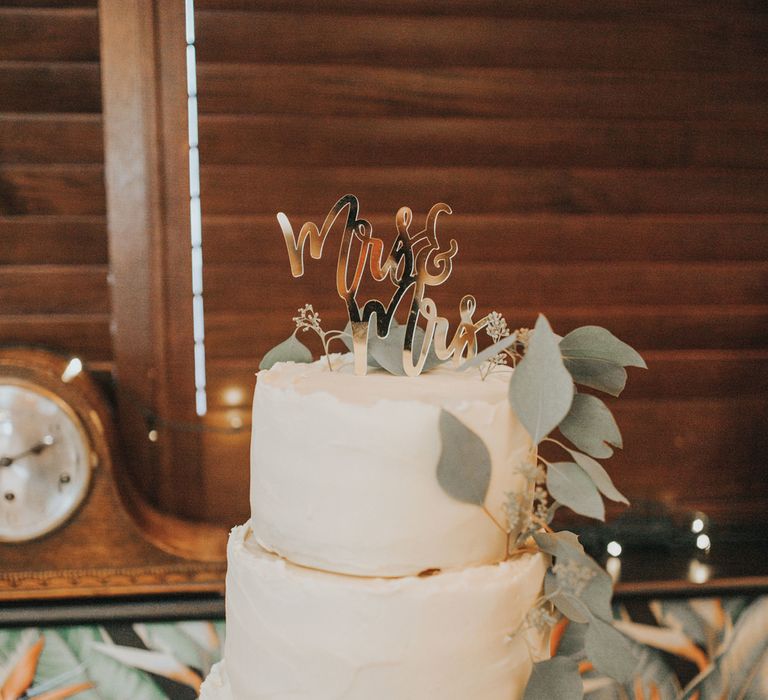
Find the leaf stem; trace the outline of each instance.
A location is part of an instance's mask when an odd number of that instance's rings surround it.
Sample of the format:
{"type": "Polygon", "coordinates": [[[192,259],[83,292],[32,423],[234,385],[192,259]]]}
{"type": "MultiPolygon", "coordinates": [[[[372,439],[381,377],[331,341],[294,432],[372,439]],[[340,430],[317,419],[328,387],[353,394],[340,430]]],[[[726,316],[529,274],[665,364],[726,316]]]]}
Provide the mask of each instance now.
{"type": "Polygon", "coordinates": [[[483,503],[482,508],[484,512],[504,535],[508,537],[510,533],[502,526],[483,503]]]}
{"type": "Polygon", "coordinates": [[[570,453],[570,449],[557,439],[549,437],[547,437],[543,440],[557,445],[565,451],[570,453]]]}

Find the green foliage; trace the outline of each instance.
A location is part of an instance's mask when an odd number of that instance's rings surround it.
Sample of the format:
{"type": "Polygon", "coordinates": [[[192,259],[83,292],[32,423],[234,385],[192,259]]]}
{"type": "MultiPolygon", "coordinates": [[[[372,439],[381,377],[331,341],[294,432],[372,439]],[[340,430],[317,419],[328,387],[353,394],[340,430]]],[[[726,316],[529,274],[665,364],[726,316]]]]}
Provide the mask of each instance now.
{"type": "Polygon", "coordinates": [[[568,450],[574,460],[589,476],[595,485],[601,493],[611,500],[629,505],[629,501],[615,487],[610,477],[601,464],[589,456],[574,450],[568,450]]]}
{"type": "Polygon", "coordinates": [[[583,694],[583,685],[576,661],[565,656],[557,656],[551,659],[534,664],[523,700],[582,700],[583,694]]]}
{"type": "MultiPolygon", "coordinates": [[[[407,326],[403,326],[393,319],[390,328],[389,333],[385,338],[381,338],[376,334],[375,322],[369,325],[367,349],[368,366],[374,368],[381,368],[394,375],[401,376],[405,374],[403,363],[403,351],[407,326]]],[[[413,343],[413,356],[417,359],[426,335],[422,328],[416,327],[414,332],[413,343]]],[[[433,347],[429,348],[423,371],[427,371],[443,363],[435,353],[433,347]]],[[[347,323],[341,338],[349,351],[353,350],[351,323],[347,323]]]]}
{"type": "Polygon", "coordinates": [[[442,441],[442,448],[437,467],[437,476],[440,486],[452,497],[462,502],[483,506],[490,482],[491,474],[491,459],[487,447],[480,437],[447,411],[442,410],[439,419],[439,429],[442,441]]]}
{"type": "Polygon", "coordinates": [[[589,611],[586,607],[577,597],[562,590],[558,582],[557,577],[552,570],[549,570],[545,577],[544,592],[546,597],[564,616],[577,623],[588,623],[590,619],[590,615],[589,611]]]}
{"type": "Polygon", "coordinates": [[[259,370],[267,370],[279,362],[311,363],[313,359],[311,351],[300,341],[296,338],[295,333],[290,335],[287,339],[271,349],[264,356],[259,365],[259,370]]]}
{"type": "Polygon", "coordinates": [[[622,437],[613,415],[604,403],[596,397],[588,394],[577,394],[574,398],[569,412],[559,425],[560,432],[578,448],[592,457],[601,458],[610,457],[613,453],[611,446],[622,447],[622,437]]]}
{"type": "Polygon", "coordinates": [[[622,683],[629,681],[635,668],[636,660],[632,647],[628,639],[610,623],[593,616],[587,627],[585,641],[587,656],[597,670],[622,683]]]}
{"type": "Polygon", "coordinates": [[[549,464],[547,471],[547,487],[552,497],[578,514],[601,520],[605,520],[605,508],[599,492],[592,479],[578,464],[571,462],[558,462],[549,464]]]}
{"type": "Polygon", "coordinates": [[[553,430],[568,414],[574,395],[573,380],[564,365],[559,349],[557,336],[553,332],[546,318],[541,314],[537,320],[536,325],[524,357],[518,364],[511,378],[509,389],[509,398],[512,408],[536,445],[553,430]]]}
{"type": "Polygon", "coordinates": [[[467,360],[458,367],[459,372],[469,369],[479,367],[493,358],[497,355],[503,352],[517,341],[517,333],[513,333],[504,337],[478,353],[472,358],[467,360]]]}
{"type": "Polygon", "coordinates": [[[566,368],[570,373],[575,383],[602,391],[616,397],[620,395],[626,385],[627,371],[621,366],[599,360],[589,359],[574,359],[563,357],[566,368]]]}
{"type": "Polygon", "coordinates": [[[630,366],[642,368],[648,368],[645,362],[635,350],[605,329],[597,326],[583,326],[567,334],[560,342],[560,348],[564,357],[575,359],[593,359],[616,364],[625,367],[630,366]]]}
{"type": "Polygon", "coordinates": [[[610,619],[612,614],[610,604],[612,596],[612,583],[609,575],[588,555],[584,551],[575,534],[567,530],[553,533],[535,532],[534,537],[539,549],[555,557],[555,564],[552,568],[559,588],[568,593],[576,596],[588,609],[592,615],[605,619],[610,619]],[[573,585],[571,571],[585,570],[589,573],[589,577],[580,588],[573,585]]]}

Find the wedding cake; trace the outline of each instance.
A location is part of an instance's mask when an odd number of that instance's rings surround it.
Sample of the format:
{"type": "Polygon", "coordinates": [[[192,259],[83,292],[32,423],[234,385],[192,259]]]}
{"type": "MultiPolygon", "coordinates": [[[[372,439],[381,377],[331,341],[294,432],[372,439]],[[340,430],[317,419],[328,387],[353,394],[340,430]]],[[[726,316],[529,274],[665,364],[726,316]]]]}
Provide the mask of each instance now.
{"type": "Polygon", "coordinates": [[[421,231],[411,234],[412,212],[405,206],[396,213],[397,236],[389,252],[360,213],[357,198],[348,194],[337,201],[320,227],[307,221],[296,236],[286,215],[278,215],[294,277],[303,275],[305,245],[317,260],[329,235],[345,212],[336,275],[337,293],[347,306],[349,322],[344,330],[324,330],[311,304],[299,309],[293,333],[263,357],[254,395],[250,471],[251,520],[231,532],[228,549],[225,659],[214,668],[201,689],[202,700],[478,700],[580,700],[588,668],[624,683],[635,669],[631,646],[612,624],[610,577],[587,555],[574,532],[555,532],[550,525],[560,505],[591,518],[605,519],[603,497],[627,503],[597,459],[610,457],[623,440],[609,409],[593,392],[620,395],[630,366],[645,367],[638,353],[603,328],[585,325],[560,338],[541,314],[534,328],[512,330],[495,310],[475,321],[476,300],[469,294],[460,299],[458,324],[440,316],[427,290],[448,280],[458,248],[455,239],[443,246],[437,234],[438,215],[451,213],[447,204],[434,204],[421,231]],[[362,279],[394,286],[387,302],[362,297],[362,279]],[[568,654],[552,658],[570,621],[579,623],[579,634],[567,644],[568,654]],[[297,336],[312,331],[324,350],[318,361],[297,336]],[[407,321],[399,326],[395,312],[407,299],[407,321]],[[331,354],[330,343],[343,342],[351,353],[331,354]],[[481,351],[478,336],[491,343],[481,351]]]}
{"type": "Polygon", "coordinates": [[[546,655],[546,635],[521,630],[525,617],[539,597],[549,557],[539,552],[507,557],[506,504],[512,491],[524,495],[529,486],[522,474],[532,458],[531,438],[512,413],[507,397],[510,372],[495,374],[482,381],[478,375],[440,367],[418,377],[393,376],[380,369],[356,377],[350,355],[335,355],[309,364],[281,363],[259,374],[254,398],[251,468],[251,520],[231,533],[226,599],[227,629],[224,660],[204,684],[202,699],[400,700],[439,697],[443,700],[510,700],[522,696],[533,659],[546,655]],[[450,498],[434,476],[441,449],[439,423],[442,410],[460,419],[487,443],[492,469],[485,510],[450,498]]]}

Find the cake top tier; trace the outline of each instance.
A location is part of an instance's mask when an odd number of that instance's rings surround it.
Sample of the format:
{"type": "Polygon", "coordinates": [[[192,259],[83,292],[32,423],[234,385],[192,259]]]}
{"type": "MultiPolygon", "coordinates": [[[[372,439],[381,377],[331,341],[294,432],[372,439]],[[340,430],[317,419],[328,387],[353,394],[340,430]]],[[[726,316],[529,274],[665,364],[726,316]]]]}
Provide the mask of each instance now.
{"type": "Polygon", "coordinates": [[[507,403],[508,387],[511,370],[492,374],[483,382],[476,372],[458,372],[451,366],[445,364],[417,377],[396,376],[380,369],[369,369],[367,376],[355,375],[352,353],[328,356],[334,371],[330,371],[326,358],[310,363],[280,362],[269,370],[263,370],[258,373],[259,386],[294,391],[301,395],[325,393],[344,403],[370,406],[381,401],[414,402],[448,408],[471,402],[481,402],[493,405],[507,403]]]}
{"type": "Polygon", "coordinates": [[[364,376],[354,375],[351,355],[335,355],[310,363],[279,363],[259,374],[254,400],[251,469],[251,505],[253,533],[262,546],[300,564],[334,572],[378,576],[410,575],[433,569],[452,569],[500,561],[506,557],[505,506],[510,492],[529,502],[532,490],[523,472],[533,459],[530,437],[514,416],[506,399],[511,371],[500,372],[482,382],[476,372],[465,373],[443,366],[417,377],[396,376],[377,369],[364,376]],[[460,423],[476,442],[482,441],[487,458],[484,464],[467,464],[468,468],[488,470],[488,485],[483,508],[453,498],[441,485],[438,472],[445,447],[442,435],[446,419],[460,423]]]}

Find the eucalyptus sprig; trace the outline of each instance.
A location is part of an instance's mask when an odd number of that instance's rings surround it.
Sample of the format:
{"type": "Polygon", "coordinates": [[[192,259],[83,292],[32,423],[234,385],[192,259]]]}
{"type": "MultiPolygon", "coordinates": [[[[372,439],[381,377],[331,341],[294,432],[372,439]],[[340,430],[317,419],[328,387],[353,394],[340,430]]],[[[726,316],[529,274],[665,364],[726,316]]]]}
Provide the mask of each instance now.
{"type": "MultiPolygon", "coordinates": [[[[538,549],[552,556],[553,562],[545,577],[544,593],[523,625],[554,625],[553,609],[576,624],[585,625],[584,651],[597,670],[624,683],[631,675],[635,661],[629,641],[611,623],[612,582],[609,575],[586,553],[573,532],[554,532],[549,525],[557,508],[563,505],[583,515],[604,520],[605,509],[602,497],[628,503],[597,459],[611,457],[615,448],[622,448],[621,434],[609,408],[598,397],[577,391],[577,384],[618,397],[625,386],[628,366],[646,367],[639,353],[604,329],[588,325],[559,338],[541,314],[533,330],[506,331],[495,314],[489,335],[494,343],[460,366],[460,370],[480,366],[483,379],[510,356],[515,360],[508,396],[512,410],[531,437],[534,447],[532,459],[517,468],[527,482],[527,489],[507,494],[504,509],[509,537],[516,533],[513,547],[524,549],[532,538],[538,549]],[[538,446],[545,441],[566,453],[570,460],[557,462],[547,460],[539,453],[538,446]],[[558,428],[563,440],[550,436],[558,428]]],[[[479,437],[457,419],[440,418],[443,451],[438,464],[438,481],[450,496],[484,508],[490,480],[488,449],[479,437]]],[[[535,664],[524,700],[575,699],[583,697],[578,663],[571,657],[557,657],[535,664]]]]}
{"type": "Polygon", "coordinates": [[[298,315],[293,318],[296,328],[289,337],[266,353],[259,365],[259,369],[264,370],[269,369],[278,362],[286,362],[309,363],[313,361],[312,352],[296,336],[299,331],[305,332],[312,331],[320,338],[328,364],[329,370],[333,370],[330,360],[329,351],[329,345],[333,340],[340,339],[346,335],[345,331],[334,330],[326,331],[321,327],[321,319],[319,313],[315,312],[311,304],[306,304],[298,310],[298,315]]]}

